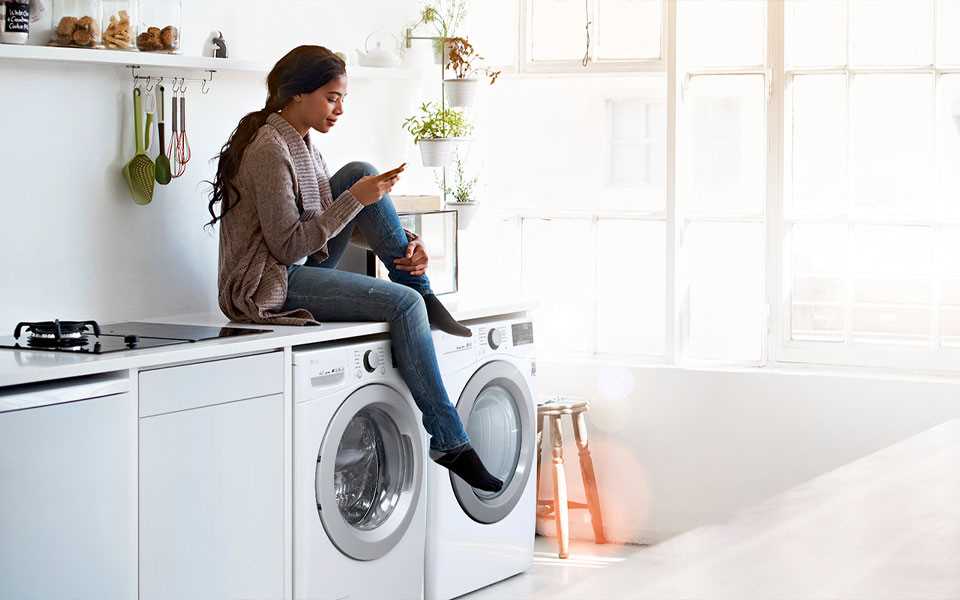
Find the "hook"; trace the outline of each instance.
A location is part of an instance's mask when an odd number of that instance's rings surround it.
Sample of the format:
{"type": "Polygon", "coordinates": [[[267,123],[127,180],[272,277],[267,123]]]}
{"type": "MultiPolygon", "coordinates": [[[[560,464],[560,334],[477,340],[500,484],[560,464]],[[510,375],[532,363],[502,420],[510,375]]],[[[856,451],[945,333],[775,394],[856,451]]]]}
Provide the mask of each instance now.
{"type": "Polygon", "coordinates": [[[155,86],[150,84],[154,81],[153,80],[152,76],[148,76],[146,86],[145,84],[145,89],[147,93],[149,93],[153,91],[154,87],[155,86]]]}
{"type": "Polygon", "coordinates": [[[210,90],[207,86],[207,81],[208,80],[205,79],[201,80],[201,93],[204,95],[208,94],[210,90]]]}

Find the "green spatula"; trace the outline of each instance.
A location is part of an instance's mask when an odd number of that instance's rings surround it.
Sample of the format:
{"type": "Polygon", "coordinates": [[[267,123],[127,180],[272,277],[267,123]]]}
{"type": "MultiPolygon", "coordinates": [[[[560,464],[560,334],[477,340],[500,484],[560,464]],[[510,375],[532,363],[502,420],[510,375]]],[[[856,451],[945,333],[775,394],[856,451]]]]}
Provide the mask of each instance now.
{"type": "Polygon", "coordinates": [[[155,184],[155,166],[153,162],[146,154],[142,134],[142,109],[140,88],[135,88],[133,93],[134,97],[134,127],[136,154],[123,170],[124,175],[130,189],[134,202],[140,205],[146,205],[152,201],[155,184]]]}

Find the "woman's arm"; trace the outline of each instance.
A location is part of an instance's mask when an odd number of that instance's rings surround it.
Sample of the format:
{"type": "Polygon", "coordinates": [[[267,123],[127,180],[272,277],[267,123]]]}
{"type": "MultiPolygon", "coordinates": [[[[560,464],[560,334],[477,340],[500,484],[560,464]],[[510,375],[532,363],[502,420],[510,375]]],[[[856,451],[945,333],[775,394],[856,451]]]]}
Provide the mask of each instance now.
{"type": "Polygon", "coordinates": [[[275,144],[260,144],[249,148],[243,162],[254,167],[247,178],[248,185],[251,189],[264,237],[271,252],[277,260],[288,265],[318,251],[361,211],[363,205],[349,190],[340,195],[330,207],[320,212],[305,213],[302,218],[296,202],[294,173],[292,162],[281,147],[275,144]]]}

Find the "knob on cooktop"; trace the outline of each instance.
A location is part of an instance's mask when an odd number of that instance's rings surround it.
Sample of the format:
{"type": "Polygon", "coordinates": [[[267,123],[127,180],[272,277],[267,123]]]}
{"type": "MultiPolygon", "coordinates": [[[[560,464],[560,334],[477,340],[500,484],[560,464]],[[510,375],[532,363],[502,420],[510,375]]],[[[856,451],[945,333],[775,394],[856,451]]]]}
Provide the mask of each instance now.
{"type": "Polygon", "coordinates": [[[501,345],[502,341],[500,330],[496,329],[491,329],[488,334],[488,344],[491,349],[496,349],[501,345]]]}
{"type": "Polygon", "coordinates": [[[381,365],[381,358],[372,349],[365,352],[363,360],[364,368],[371,373],[375,372],[381,365]]]}

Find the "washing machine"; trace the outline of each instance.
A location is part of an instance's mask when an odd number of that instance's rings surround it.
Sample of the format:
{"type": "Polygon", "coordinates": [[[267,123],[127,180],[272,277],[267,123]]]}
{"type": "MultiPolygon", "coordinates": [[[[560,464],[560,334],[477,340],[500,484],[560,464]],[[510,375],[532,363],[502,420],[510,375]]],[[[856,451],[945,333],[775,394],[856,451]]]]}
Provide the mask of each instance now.
{"type": "Polygon", "coordinates": [[[423,592],[426,498],[424,494],[426,445],[418,410],[392,359],[388,339],[321,344],[293,351],[294,415],[294,597],[298,600],[421,600],[423,592]]]}
{"type": "Polygon", "coordinates": [[[455,403],[476,451],[490,472],[504,481],[504,488],[496,494],[473,489],[458,477],[432,462],[428,464],[428,516],[424,592],[426,600],[449,600],[525,571],[533,563],[536,499],[535,453],[536,447],[534,384],[536,366],[532,321],[526,318],[469,322],[474,337],[462,338],[435,331],[434,338],[441,370],[451,401],[455,403]]]}

